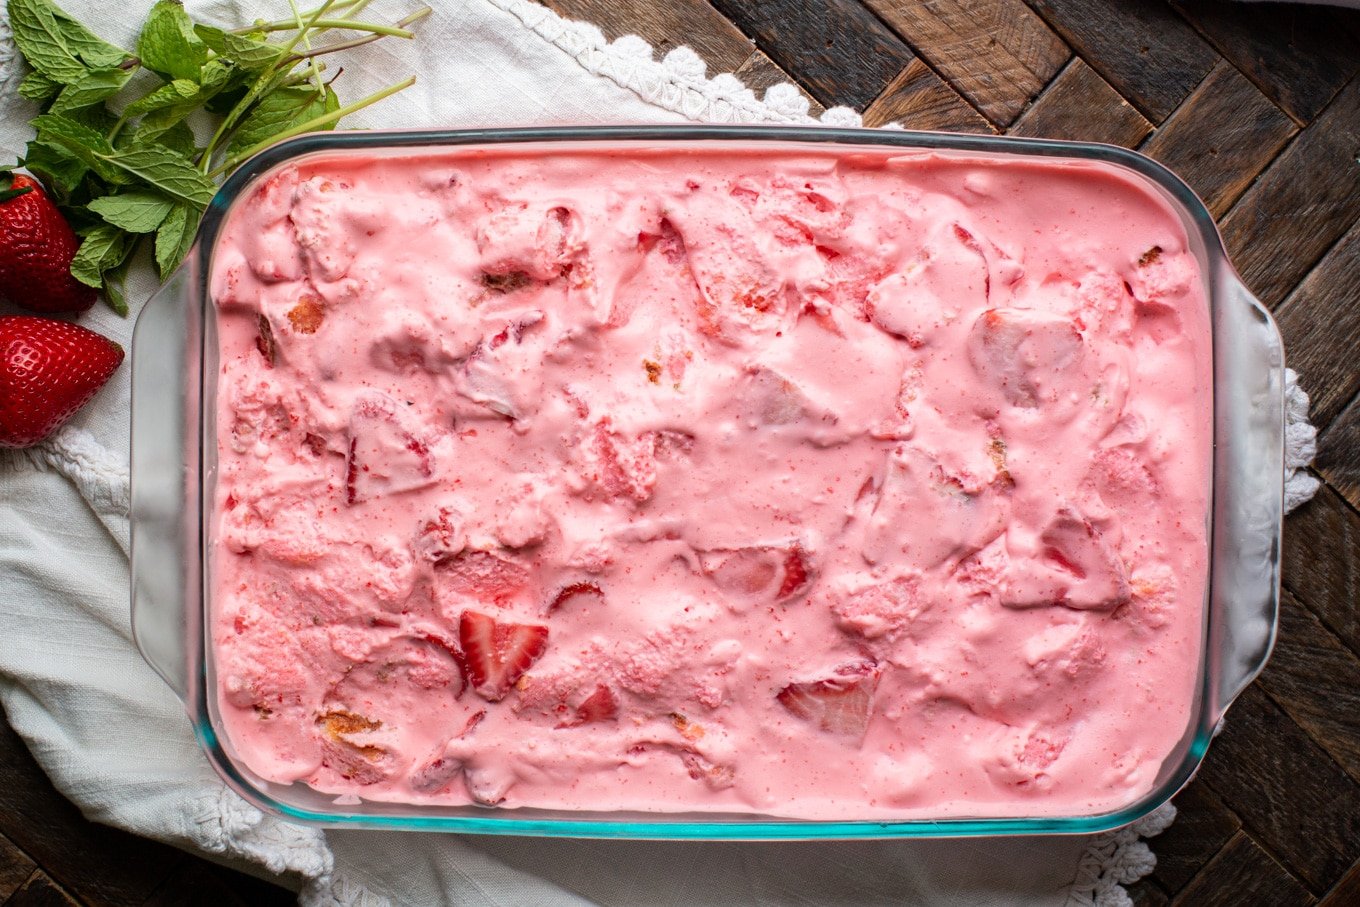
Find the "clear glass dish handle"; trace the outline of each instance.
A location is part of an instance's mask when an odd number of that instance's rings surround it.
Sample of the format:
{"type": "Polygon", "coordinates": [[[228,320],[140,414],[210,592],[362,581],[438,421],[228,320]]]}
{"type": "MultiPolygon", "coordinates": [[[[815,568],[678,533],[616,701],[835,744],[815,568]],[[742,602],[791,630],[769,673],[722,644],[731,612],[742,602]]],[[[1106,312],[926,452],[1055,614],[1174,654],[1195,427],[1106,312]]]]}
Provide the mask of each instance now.
{"type": "Polygon", "coordinates": [[[189,695],[191,654],[197,644],[193,617],[198,569],[198,430],[197,411],[200,384],[197,373],[199,304],[193,297],[193,268],[186,264],[142,308],[134,330],[132,364],[131,530],[132,627],[135,643],[147,662],[183,700],[189,695]]]}
{"type": "Polygon", "coordinates": [[[1225,479],[1216,482],[1211,616],[1211,702],[1218,718],[1264,667],[1275,640],[1279,603],[1285,431],[1283,342],[1271,315],[1233,273],[1223,281],[1230,297],[1220,309],[1215,342],[1216,445],[1215,468],[1225,479]]]}

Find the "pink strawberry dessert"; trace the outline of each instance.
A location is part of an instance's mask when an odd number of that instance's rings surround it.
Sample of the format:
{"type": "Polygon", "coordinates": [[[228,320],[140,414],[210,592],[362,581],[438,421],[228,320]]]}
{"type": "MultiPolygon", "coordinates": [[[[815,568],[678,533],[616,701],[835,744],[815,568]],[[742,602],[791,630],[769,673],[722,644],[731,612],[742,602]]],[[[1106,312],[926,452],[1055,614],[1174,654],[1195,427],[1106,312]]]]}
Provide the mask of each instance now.
{"type": "Polygon", "coordinates": [[[750,813],[815,820],[1086,815],[1122,807],[1149,791],[1189,722],[1200,652],[1210,454],[1210,345],[1204,286],[1181,223],[1156,194],[1112,167],[874,150],[685,147],[437,149],[416,154],[326,153],[277,168],[232,210],[215,249],[210,283],[219,315],[218,452],[210,568],[213,667],[222,722],[234,755],[261,779],[377,801],[486,807],[750,813]]]}

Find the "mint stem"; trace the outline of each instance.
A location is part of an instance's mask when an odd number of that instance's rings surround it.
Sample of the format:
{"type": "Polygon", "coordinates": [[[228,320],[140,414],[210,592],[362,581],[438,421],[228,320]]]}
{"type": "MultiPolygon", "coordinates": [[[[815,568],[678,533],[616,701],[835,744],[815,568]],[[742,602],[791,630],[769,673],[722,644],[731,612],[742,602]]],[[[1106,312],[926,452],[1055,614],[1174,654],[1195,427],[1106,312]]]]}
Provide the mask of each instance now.
{"type": "MultiPolygon", "coordinates": [[[[371,34],[364,37],[325,46],[307,53],[294,55],[288,62],[294,63],[303,59],[313,58],[321,55],[349,49],[367,44],[380,39],[385,35],[371,34]]],[[[399,20],[394,24],[398,28],[403,29],[429,16],[433,11],[432,7],[426,6],[399,20]]]]}
{"type": "MultiPolygon", "coordinates": [[[[205,174],[209,174],[213,154],[223,139],[247,111],[266,91],[271,90],[287,79],[287,74],[300,58],[290,55],[309,30],[313,23],[333,7],[338,0],[328,0],[310,14],[289,42],[281,46],[280,61],[260,75],[247,93],[227,114],[212,136],[200,157],[200,168],[205,174]]],[[[212,173],[220,173],[220,169],[212,173]]]]}
{"type": "MultiPolygon", "coordinates": [[[[258,31],[271,31],[296,27],[296,19],[270,21],[257,20],[250,25],[228,30],[235,34],[248,34],[258,31]]],[[[328,8],[336,12],[348,10],[352,16],[363,7],[368,5],[372,0],[339,0],[328,8]]],[[[302,12],[301,17],[307,17],[314,15],[320,8],[314,8],[302,12]]]]}
{"type": "MultiPolygon", "coordinates": [[[[415,37],[412,32],[394,25],[390,26],[377,23],[369,23],[353,21],[345,19],[321,19],[313,23],[313,27],[319,30],[324,29],[367,32],[380,35],[407,38],[415,37]]],[[[281,23],[272,23],[260,31],[271,32],[290,30],[297,27],[296,23],[290,23],[285,25],[281,23]]]]}
{"type": "Polygon", "coordinates": [[[381,90],[363,99],[302,123],[252,146],[208,173],[208,177],[216,177],[231,169],[260,151],[286,139],[319,129],[332,123],[350,114],[380,101],[415,84],[417,78],[413,75],[402,81],[381,90]]]}

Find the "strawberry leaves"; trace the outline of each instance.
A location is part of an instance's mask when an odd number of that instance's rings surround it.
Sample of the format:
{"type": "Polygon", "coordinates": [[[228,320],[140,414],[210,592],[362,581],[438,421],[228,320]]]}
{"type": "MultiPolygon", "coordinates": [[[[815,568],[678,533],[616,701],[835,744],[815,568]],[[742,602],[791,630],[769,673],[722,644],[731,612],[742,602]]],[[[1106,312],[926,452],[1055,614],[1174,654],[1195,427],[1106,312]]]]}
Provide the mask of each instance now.
{"type": "Polygon", "coordinates": [[[334,128],[339,119],[412,84],[410,78],[346,106],[324,78],[326,54],[385,37],[413,38],[408,27],[432,12],[426,5],[391,26],[356,19],[366,2],[327,0],[305,14],[289,3],[291,16],[274,22],[260,20],[235,31],[193,21],[179,0],[158,0],[144,21],[134,55],[99,38],[49,0],[5,0],[15,41],[32,70],[20,83],[19,94],[43,108],[22,163],[39,177],[84,244],[70,267],[78,281],[102,289],[115,311],[126,312],[117,283],[141,239],[153,243],[158,272],[164,280],[190,250],[202,215],[216,191],[216,181],[265,146],[303,132],[334,128]],[[185,122],[199,113],[210,137],[202,144],[185,122]],[[343,40],[320,41],[338,31],[343,40]],[[141,71],[153,79],[132,78],[141,71]]]}

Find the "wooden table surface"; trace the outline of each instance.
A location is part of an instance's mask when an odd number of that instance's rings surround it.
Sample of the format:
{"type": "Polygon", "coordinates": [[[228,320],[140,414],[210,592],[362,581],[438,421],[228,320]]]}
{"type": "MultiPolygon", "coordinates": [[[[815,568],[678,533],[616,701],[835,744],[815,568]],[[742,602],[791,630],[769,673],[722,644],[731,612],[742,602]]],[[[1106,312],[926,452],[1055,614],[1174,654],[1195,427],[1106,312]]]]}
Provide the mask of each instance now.
{"type": "MultiPolygon", "coordinates": [[[[758,91],[777,81],[794,81],[817,109],[838,104],[862,109],[869,126],[898,121],[907,127],[1104,141],[1140,149],[1171,166],[1198,190],[1218,219],[1235,264],[1281,324],[1291,362],[1312,395],[1312,420],[1321,432],[1316,472],[1325,483],[1315,499],[1287,520],[1281,630],[1271,665],[1234,706],[1197,779],[1176,800],[1181,818],[1154,843],[1158,870],[1131,891],[1137,904],[1360,904],[1360,394],[1360,11],[1182,0],[545,0],[561,14],[594,22],[610,37],[638,33],[662,51],[688,43],[708,62],[710,73],[735,71],[758,91]]],[[[0,900],[9,905],[87,904],[289,904],[287,892],[166,848],[86,821],[49,784],[14,733],[0,721],[0,900]]]]}

